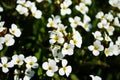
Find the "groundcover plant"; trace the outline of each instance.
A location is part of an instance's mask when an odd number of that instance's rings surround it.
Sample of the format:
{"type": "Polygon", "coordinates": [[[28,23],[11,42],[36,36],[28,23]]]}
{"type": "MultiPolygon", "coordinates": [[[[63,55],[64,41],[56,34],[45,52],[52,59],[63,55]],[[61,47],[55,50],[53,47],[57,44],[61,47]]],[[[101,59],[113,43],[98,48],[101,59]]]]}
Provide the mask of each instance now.
{"type": "Polygon", "coordinates": [[[120,80],[120,0],[0,0],[0,80],[120,80]]]}

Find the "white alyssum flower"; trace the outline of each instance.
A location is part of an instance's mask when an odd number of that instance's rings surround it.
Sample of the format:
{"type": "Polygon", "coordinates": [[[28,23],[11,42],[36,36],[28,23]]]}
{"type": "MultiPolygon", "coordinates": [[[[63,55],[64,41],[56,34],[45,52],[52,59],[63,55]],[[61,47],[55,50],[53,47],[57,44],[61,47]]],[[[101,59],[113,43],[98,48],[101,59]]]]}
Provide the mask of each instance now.
{"type": "Polygon", "coordinates": [[[112,40],[108,34],[107,36],[106,32],[104,37],[105,41],[109,42],[107,41],[112,41],[112,40]]]}
{"type": "Polygon", "coordinates": [[[53,16],[52,14],[52,18],[48,18],[48,20],[47,27],[51,27],[56,28],[59,26],[57,25],[61,23],[61,21],[60,16],[56,15],[58,16],[53,16]]]}
{"type": "Polygon", "coordinates": [[[114,20],[113,24],[116,26],[120,27],[120,22],[118,17],[115,17],[114,20]]]}
{"type": "Polygon", "coordinates": [[[110,42],[109,47],[105,49],[104,54],[105,52],[106,57],[115,55],[116,56],[120,54],[119,51],[118,45],[117,45],[112,42],[110,42]]]}
{"type": "Polygon", "coordinates": [[[60,5],[61,11],[60,9],[61,15],[71,14],[71,9],[67,7],[69,7],[70,6],[65,3],[61,3],[60,5]]]}
{"type": "Polygon", "coordinates": [[[0,37],[0,50],[2,50],[3,49],[3,45],[5,41],[4,37],[0,37]]]}
{"type": "Polygon", "coordinates": [[[11,62],[8,62],[8,58],[6,57],[1,57],[1,60],[0,67],[2,67],[2,71],[5,73],[6,73],[10,70],[7,68],[11,68],[15,65],[11,62]]]}
{"type": "Polygon", "coordinates": [[[105,29],[109,27],[110,23],[105,19],[102,19],[101,22],[100,22],[97,24],[98,28],[105,28],[105,29]]]}
{"type": "Polygon", "coordinates": [[[12,24],[10,30],[9,28],[9,32],[17,37],[20,37],[21,36],[21,32],[19,28],[16,26],[18,25],[12,24]]]}
{"type": "Polygon", "coordinates": [[[92,1],[90,0],[82,0],[80,1],[86,5],[91,5],[92,3],[92,1]]]}
{"type": "Polygon", "coordinates": [[[64,43],[64,45],[62,49],[62,54],[65,55],[73,55],[74,49],[74,45],[66,43],[64,43]]]}
{"type": "Polygon", "coordinates": [[[103,51],[104,49],[103,45],[101,45],[101,42],[97,40],[93,43],[93,45],[88,46],[88,48],[91,52],[92,51],[94,56],[97,56],[101,53],[98,51],[103,51]]]}
{"type": "Polygon", "coordinates": [[[92,33],[95,39],[98,40],[102,41],[103,39],[102,35],[100,31],[96,31],[92,33]]]}
{"type": "Polygon", "coordinates": [[[69,65],[67,67],[68,61],[65,59],[63,59],[62,62],[62,68],[59,69],[59,73],[61,76],[66,75],[68,77],[72,71],[72,67],[69,65]]]}
{"type": "Polygon", "coordinates": [[[6,46],[10,46],[14,45],[15,42],[14,37],[14,36],[10,34],[7,34],[4,36],[5,40],[5,44],[6,46]]]}
{"type": "Polygon", "coordinates": [[[57,31],[63,33],[66,37],[67,33],[66,30],[67,26],[65,26],[62,24],[58,24],[57,31]]]}
{"type": "Polygon", "coordinates": [[[35,0],[39,3],[43,1],[44,0],[35,0]]]}
{"type": "Polygon", "coordinates": [[[28,69],[31,68],[38,68],[37,58],[34,56],[29,56],[25,58],[24,61],[26,62],[26,66],[28,69]]]}
{"type": "Polygon", "coordinates": [[[105,14],[105,18],[110,22],[112,22],[112,21],[114,18],[111,12],[107,13],[109,14],[105,14]]]}
{"type": "Polygon", "coordinates": [[[79,48],[81,48],[82,42],[82,37],[79,32],[74,29],[73,28],[73,33],[72,40],[70,40],[70,44],[74,45],[79,48]]]}
{"type": "Polygon", "coordinates": [[[34,18],[35,16],[36,19],[40,19],[42,15],[42,13],[39,9],[38,11],[36,7],[32,7],[31,11],[34,18]]]}
{"type": "Polygon", "coordinates": [[[104,19],[105,17],[104,13],[101,11],[99,11],[96,16],[97,19],[104,19]]]}
{"type": "Polygon", "coordinates": [[[58,62],[63,59],[64,55],[60,52],[62,51],[58,51],[62,48],[58,45],[53,45],[55,46],[51,46],[51,48],[50,48],[52,52],[54,58],[56,62],[58,62]]]}
{"type": "Polygon", "coordinates": [[[1,21],[0,24],[0,32],[1,32],[7,28],[3,27],[5,22],[3,21],[1,21]]]}
{"type": "Polygon", "coordinates": [[[90,75],[89,75],[92,79],[93,80],[102,80],[102,78],[98,76],[90,75]]]}
{"type": "Polygon", "coordinates": [[[91,18],[87,15],[85,14],[83,19],[83,23],[82,21],[81,24],[79,25],[81,25],[84,30],[85,28],[85,32],[86,30],[87,32],[91,30],[89,29],[93,26],[90,24],[91,18]]]}
{"type": "Polygon", "coordinates": [[[46,74],[48,74],[46,75],[50,77],[54,76],[54,71],[55,73],[58,69],[58,66],[56,65],[56,61],[55,61],[52,59],[48,59],[48,62],[44,62],[42,65],[42,68],[45,70],[47,70],[46,74]]]}
{"type": "Polygon", "coordinates": [[[3,7],[0,6],[0,12],[3,12],[4,8],[3,10],[3,7]]]}
{"type": "Polygon", "coordinates": [[[34,75],[35,73],[36,72],[31,69],[26,69],[25,71],[25,75],[23,79],[24,80],[30,80],[34,75]]]}
{"type": "Polygon", "coordinates": [[[49,40],[50,44],[53,44],[57,42],[58,43],[62,44],[64,41],[63,34],[61,32],[55,31],[57,32],[53,32],[50,34],[50,38],[52,39],[49,40]]]}
{"type": "Polygon", "coordinates": [[[81,18],[77,16],[73,17],[75,18],[71,18],[70,16],[69,21],[72,28],[76,28],[77,26],[81,24],[81,18]]]}
{"type": "Polygon", "coordinates": [[[63,3],[69,6],[73,3],[72,2],[71,0],[64,0],[64,2],[63,3]]]}
{"type": "Polygon", "coordinates": [[[115,29],[113,26],[108,26],[110,27],[106,28],[106,30],[110,36],[114,34],[113,33],[115,29]]]}
{"type": "Polygon", "coordinates": [[[24,59],[24,55],[23,54],[17,55],[16,54],[12,56],[12,60],[14,64],[19,66],[23,65],[24,61],[23,63],[24,59]]]}
{"type": "Polygon", "coordinates": [[[75,8],[77,10],[83,14],[86,14],[88,11],[89,10],[87,6],[83,3],[79,3],[79,5],[76,5],[75,8]]]}

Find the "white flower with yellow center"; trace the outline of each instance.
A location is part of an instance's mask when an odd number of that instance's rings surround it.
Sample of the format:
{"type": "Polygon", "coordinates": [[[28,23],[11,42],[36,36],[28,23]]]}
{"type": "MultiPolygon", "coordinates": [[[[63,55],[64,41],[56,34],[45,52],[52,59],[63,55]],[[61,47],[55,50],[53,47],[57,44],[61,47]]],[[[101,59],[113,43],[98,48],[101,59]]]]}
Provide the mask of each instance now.
{"type": "Polygon", "coordinates": [[[83,14],[86,14],[88,11],[89,10],[87,6],[83,3],[78,3],[80,4],[75,6],[76,10],[77,10],[83,14]]]}
{"type": "Polygon", "coordinates": [[[89,76],[93,79],[91,80],[102,80],[102,78],[98,76],[91,75],[89,76]]]}
{"type": "Polygon", "coordinates": [[[37,58],[34,56],[29,56],[25,58],[24,61],[26,62],[26,66],[28,69],[31,68],[38,68],[37,58]]]}
{"type": "Polygon", "coordinates": [[[62,62],[62,68],[59,69],[59,73],[61,76],[66,75],[68,77],[72,71],[72,67],[71,66],[67,66],[68,62],[66,59],[63,59],[62,62]]]}
{"type": "Polygon", "coordinates": [[[75,18],[71,18],[70,16],[69,21],[72,28],[76,28],[77,26],[81,24],[81,18],[77,16],[73,17],[75,18]]]}
{"type": "Polygon", "coordinates": [[[5,44],[6,46],[10,46],[14,45],[15,41],[13,38],[14,38],[14,36],[10,34],[7,34],[4,36],[5,40],[5,44]]]}
{"type": "Polygon", "coordinates": [[[1,60],[0,67],[2,67],[2,71],[5,73],[6,73],[10,70],[7,68],[11,68],[15,65],[11,62],[8,62],[8,58],[6,57],[1,57],[1,60]]]}
{"type": "Polygon", "coordinates": [[[13,55],[12,58],[13,63],[19,66],[21,66],[24,62],[23,63],[24,57],[24,55],[22,54],[18,55],[13,55]]]}
{"type": "Polygon", "coordinates": [[[99,19],[104,19],[105,17],[104,13],[101,11],[97,13],[96,18],[99,19]]]}
{"type": "Polygon", "coordinates": [[[64,42],[63,34],[60,32],[57,31],[52,33],[51,32],[50,37],[52,39],[49,40],[50,44],[53,44],[57,42],[61,44],[64,42]]]}
{"type": "Polygon", "coordinates": [[[72,38],[74,39],[70,40],[70,44],[74,45],[79,48],[81,47],[82,43],[82,37],[79,32],[74,29],[73,30],[73,34],[72,38]]]}
{"type": "Polygon", "coordinates": [[[70,6],[65,3],[62,3],[60,4],[61,10],[60,9],[61,15],[71,14],[71,9],[67,7],[69,7],[70,6]]]}
{"type": "Polygon", "coordinates": [[[10,30],[9,28],[9,32],[17,37],[20,37],[21,36],[21,32],[19,28],[16,26],[18,25],[12,24],[10,30]]]}
{"type": "Polygon", "coordinates": [[[52,59],[48,59],[48,62],[44,62],[42,65],[42,68],[45,70],[47,70],[46,74],[48,74],[46,75],[50,77],[54,76],[54,71],[55,73],[58,69],[58,66],[56,65],[56,61],[55,61],[52,59]]]}
{"type": "Polygon", "coordinates": [[[102,41],[103,39],[102,35],[100,31],[96,31],[92,33],[95,39],[98,40],[102,41]]]}
{"type": "Polygon", "coordinates": [[[106,19],[102,19],[101,22],[100,22],[97,24],[98,28],[105,28],[105,29],[109,27],[110,23],[109,22],[108,23],[106,19]]]}
{"type": "Polygon", "coordinates": [[[108,26],[110,27],[106,28],[106,30],[110,36],[114,34],[113,33],[115,29],[113,26],[108,26]]]}
{"type": "Polygon", "coordinates": [[[62,49],[62,54],[65,55],[73,55],[74,47],[74,45],[66,43],[64,43],[64,45],[62,49]]]}
{"type": "Polygon", "coordinates": [[[107,13],[109,14],[105,14],[105,17],[110,23],[114,18],[111,12],[107,13]]]}
{"type": "Polygon", "coordinates": [[[112,41],[110,37],[111,36],[109,36],[105,33],[104,39],[106,40],[104,41],[112,41]]]}
{"type": "Polygon", "coordinates": [[[101,45],[101,42],[97,40],[93,43],[93,45],[88,46],[88,48],[91,52],[92,51],[94,56],[97,56],[101,53],[98,51],[103,51],[104,49],[103,45],[101,45]]]}

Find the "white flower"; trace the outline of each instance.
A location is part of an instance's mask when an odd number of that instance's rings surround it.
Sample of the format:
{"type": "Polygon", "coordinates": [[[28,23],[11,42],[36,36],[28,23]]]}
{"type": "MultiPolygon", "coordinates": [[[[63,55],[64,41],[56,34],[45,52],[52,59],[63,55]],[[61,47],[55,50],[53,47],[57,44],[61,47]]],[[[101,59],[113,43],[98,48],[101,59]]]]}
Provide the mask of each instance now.
{"type": "Polygon", "coordinates": [[[102,35],[100,31],[94,31],[96,32],[92,33],[95,39],[98,40],[102,41],[103,39],[102,35]]]}
{"type": "Polygon", "coordinates": [[[116,41],[116,45],[119,45],[120,47],[120,36],[119,36],[116,41]]]}
{"type": "Polygon", "coordinates": [[[99,19],[104,19],[105,17],[104,13],[101,11],[97,13],[96,18],[99,19]]]}
{"type": "Polygon", "coordinates": [[[82,44],[82,37],[79,32],[74,29],[73,30],[73,37],[72,35],[73,40],[70,40],[70,44],[75,45],[76,45],[76,47],[80,48],[82,44]]]}
{"type": "Polygon", "coordinates": [[[23,15],[21,14],[25,14],[27,17],[29,13],[28,14],[28,9],[27,8],[22,6],[23,5],[17,5],[16,9],[19,13],[19,14],[23,15]]]}
{"type": "Polygon", "coordinates": [[[116,56],[120,54],[119,52],[118,45],[113,44],[113,42],[110,42],[110,43],[109,47],[104,50],[106,51],[104,51],[106,56],[111,56],[115,55],[116,56]]]}
{"type": "Polygon", "coordinates": [[[83,3],[78,3],[80,4],[75,6],[76,10],[77,10],[83,14],[86,14],[88,11],[89,10],[87,6],[83,3]]]}
{"type": "Polygon", "coordinates": [[[5,41],[4,37],[0,37],[0,50],[4,49],[3,48],[3,47],[2,43],[3,45],[5,41]]]}
{"type": "Polygon", "coordinates": [[[106,28],[104,29],[108,28],[110,23],[109,22],[108,23],[106,19],[102,19],[101,22],[100,22],[97,24],[98,28],[106,28]]]}
{"type": "Polygon", "coordinates": [[[0,5],[0,12],[3,12],[3,9],[0,5]]]}
{"type": "Polygon", "coordinates": [[[32,12],[32,14],[36,19],[40,19],[42,14],[43,13],[39,10],[34,11],[36,12],[32,12]]]}
{"type": "Polygon", "coordinates": [[[90,23],[89,23],[91,20],[89,16],[85,14],[83,19],[83,23],[82,21],[80,25],[87,31],[90,31],[91,26],[92,27],[90,23]]]}
{"type": "Polygon", "coordinates": [[[111,13],[110,11],[108,14],[105,14],[105,18],[109,21],[111,22],[113,19],[114,18],[112,14],[111,13]]]}
{"type": "Polygon", "coordinates": [[[5,22],[3,21],[1,22],[0,23],[0,32],[1,32],[7,28],[3,27],[5,22]]]}
{"type": "Polygon", "coordinates": [[[74,19],[70,17],[69,20],[70,24],[72,28],[76,28],[77,26],[81,24],[81,18],[77,16],[75,16],[74,19]]]}
{"type": "Polygon", "coordinates": [[[14,45],[15,41],[13,38],[14,38],[14,36],[10,34],[7,34],[4,36],[5,40],[5,44],[6,46],[10,46],[14,45]]]}
{"type": "Polygon", "coordinates": [[[10,70],[7,68],[12,68],[14,66],[12,62],[8,62],[8,58],[6,57],[1,57],[1,60],[0,67],[2,67],[2,71],[5,73],[6,73],[10,70]]]}
{"type": "Polygon", "coordinates": [[[93,43],[93,45],[88,46],[88,48],[91,52],[92,51],[94,56],[97,56],[101,53],[98,51],[103,51],[104,49],[103,45],[101,45],[101,42],[97,40],[93,43]]]}
{"type": "Polygon", "coordinates": [[[67,7],[69,7],[66,3],[62,3],[60,4],[61,10],[60,9],[61,15],[71,14],[71,9],[67,7]]]}
{"type": "Polygon", "coordinates": [[[57,31],[63,33],[66,37],[67,33],[66,30],[67,26],[65,26],[62,24],[58,24],[58,26],[57,31]]]}
{"type": "Polygon", "coordinates": [[[16,28],[18,27],[14,24],[12,24],[10,30],[9,28],[9,32],[17,37],[20,37],[21,36],[21,32],[19,28],[16,28]]]}
{"type": "Polygon", "coordinates": [[[98,76],[90,75],[89,75],[92,79],[93,80],[102,80],[102,78],[98,76]]]}
{"type": "Polygon", "coordinates": [[[43,1],[44,0],[35,0],[39,3],[43,1]]]}
{"type": "Polygon", "coordinates": [[[49,18],[48,21],[47,27],[50,27],[57,28],[59,23],[61,23],[61,21],[60,16],[55,16],[55,18],[52,14],[52,18],[49,18]]]}
{"type": "Polygon", "coordinates": [[[92,1],[90,0],[82,0],[80,1],[86,5],[91,5],[92,3],[92,1]]]}
{"type": "Polygon", "coordinates": [[[26,69],[25,71],[25,75],[23,79],[24,80],[30,80],[34,75],[35,73],[36,72],[31,69],[26,69]]]}
{"type": "Polygon", "coordinates": [[[109,0],[109,4],[113,6],[113,7],[117,7],[118,1],[119,0],[109,0]]]}
{"type": "Polygon", "coordinates": [[[58,50],[60,50],[60,46],[56,45],[55,45],[51,47],[51,50],[54,58],[56,62],[59,62],[59,60],[63,59],[64,55],[58,50]]]}
{"type": "Polygon", "coordinates": [[[62,68],[59,69],[59,73],[61,76],[66,75],[68,77],[72,71],[72,67],[71,66],[67,66],[68,61],[65,59],[63,59],[62,62],[62,68]]]}
{"type": "Polygon", "coordinates": [[[26,66],[28,69],[31,68],[38,68],[37,58],[34,56],[29,56],[25,58],[24,61],[26,62],[26,66]]]}
{"type": "Polygon", "coordinates": [[[104,41],[112,41],[110,37],[105,33],[104,39],[106,40],[104,41]]]}
{"type": "Polygon", "coordinates": [[[46,74],[48,75],[46,76],[52,77],[54,75],[54,71],[55,73],[58,69],[58,66],[56,65],[56,61],[52,60],[53,59],[48,59],[48,62],[44,62],[42,65],[42,68],[45,70],[47,70],[46,74]]]}
{"type": "Polygon", "coordinates": [[[24,55],[22,54],[18,55],[13,55],[12,58],[13,63],[20,66],[21,65],[23,65],[24,61],[23,63],[24,57],[24,55]]]}
{"type": "Polygon", "coordinates": [[[73,55],[73,50],[74,52],[73,48],[74,50],[74,45],[66,43],[64,43],[64,45],[62,49],[62,54],[65,55],[73,55]]]}
{"type": "Polygon", "coordinates": [[[73,3],[72,2],[71,0],[64,0],[64,2],[62,2],[68,6],[69,6],[73,3]]]}
{"type": "Polygon", "coordinates": [[[116,26],[120,27],[120,22],[117,16],[116,18],[115,16],[113,24],[116,26]]]}
{"type": "Polygon", "coordinates": [[[107,31],[110,36],[114,34],[113,33],[115,29],[113,26],[108,26],[110,27],[106,28],[107,31]]]}
{"type": "Polygon", "coordinates": [[[49,40],[50,44],[53,44],[57,42],[61,44],[64,42],[63,34],[60,32],[57,31],[52,33],[51,32],[50,37],[52,39],[49,40]]]}

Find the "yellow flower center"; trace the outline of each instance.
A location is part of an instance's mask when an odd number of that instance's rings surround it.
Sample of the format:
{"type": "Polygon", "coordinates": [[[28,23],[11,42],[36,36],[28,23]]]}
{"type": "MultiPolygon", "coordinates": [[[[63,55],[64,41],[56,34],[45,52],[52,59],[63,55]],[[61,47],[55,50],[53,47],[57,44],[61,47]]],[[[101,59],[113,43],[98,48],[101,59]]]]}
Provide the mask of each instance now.
{"type": "Polygon", "coordinates": [[[49,65],[48,70],[52,70],[52,66],[50,66],[49,65]]]}
{"type": "Polygon", "coordinates": [[[7,68],[7,64],[3,64],[3,67],[6,68],[7,68]]]}

